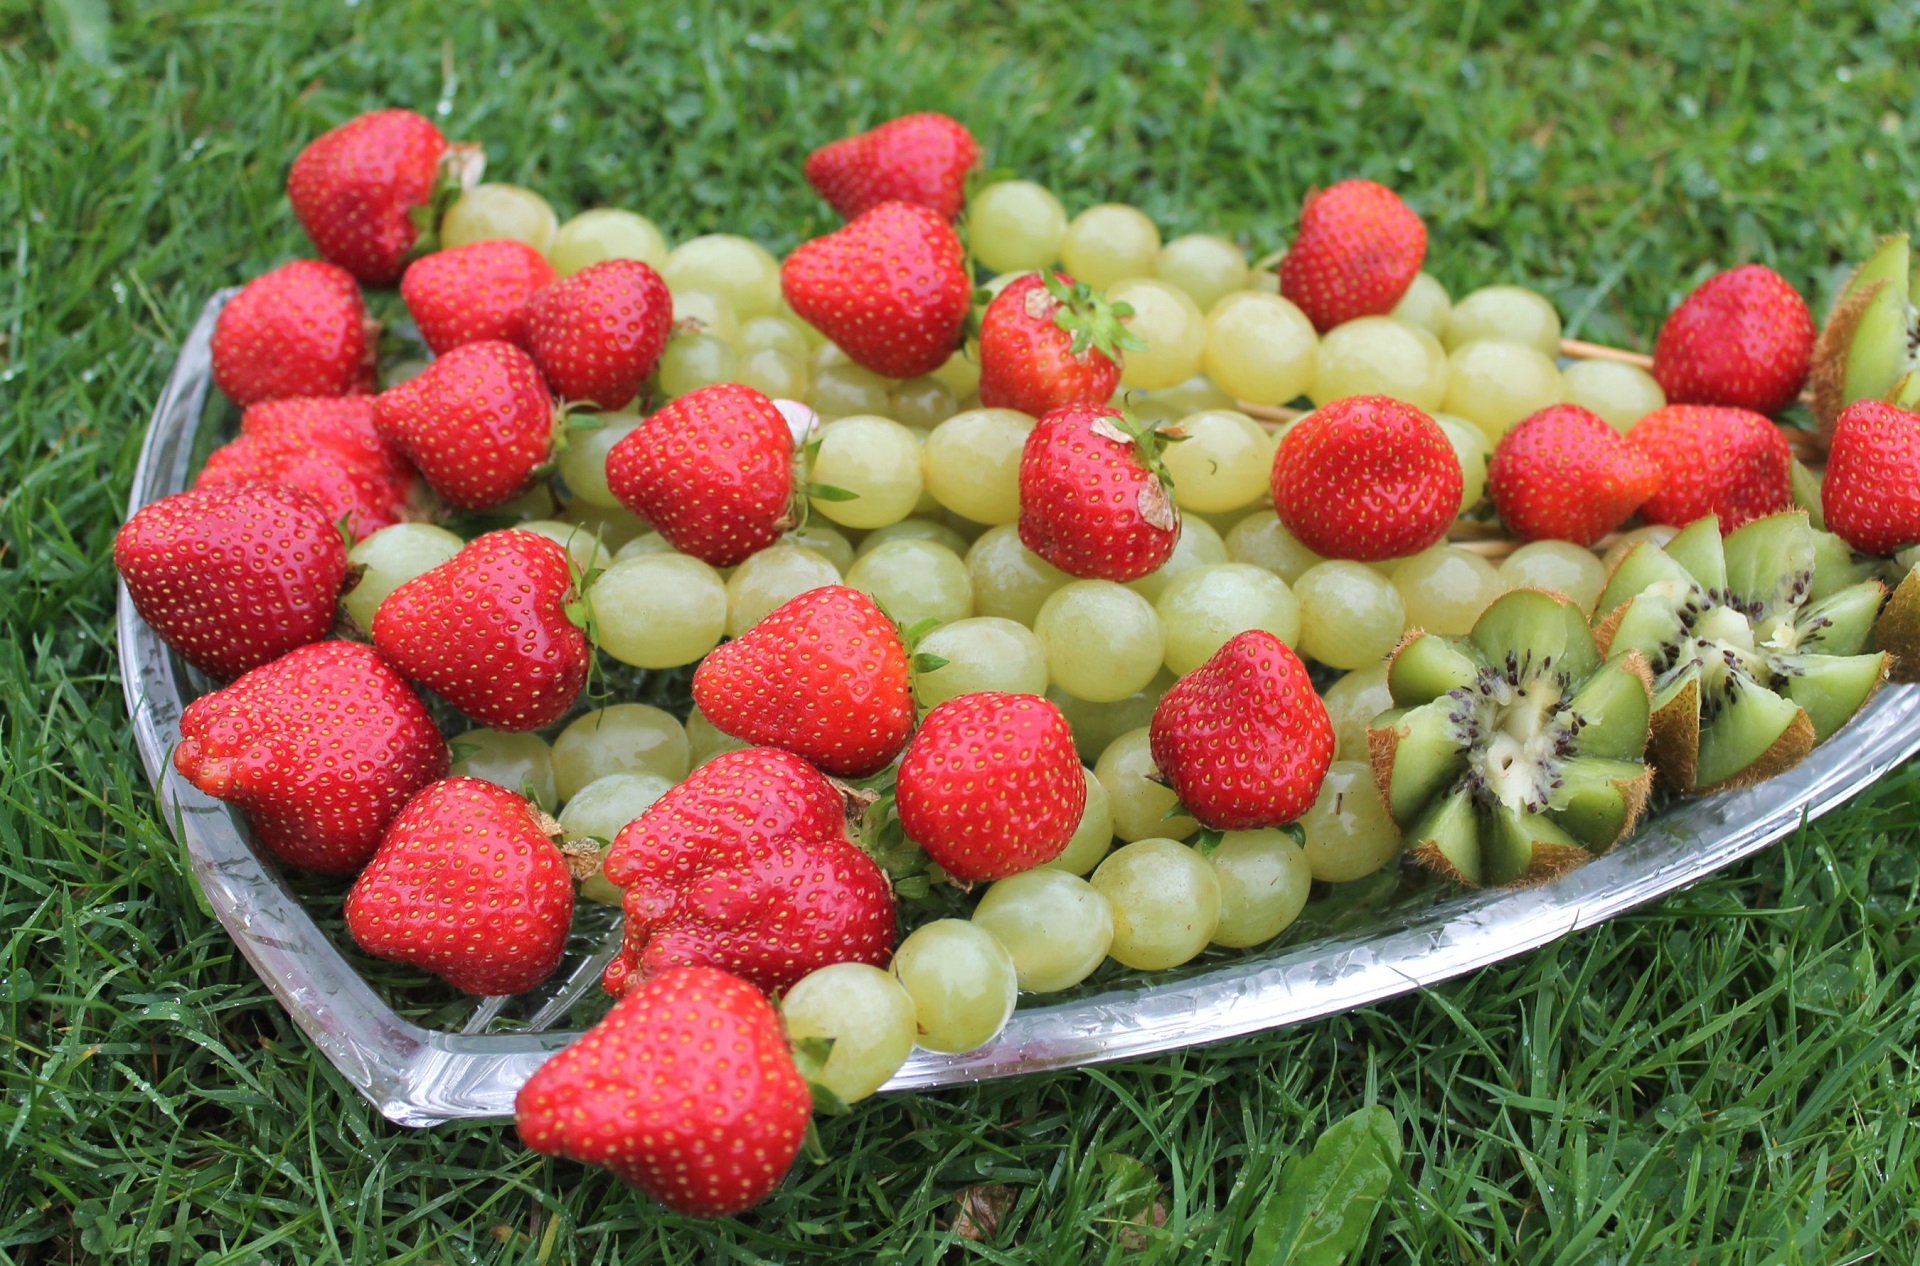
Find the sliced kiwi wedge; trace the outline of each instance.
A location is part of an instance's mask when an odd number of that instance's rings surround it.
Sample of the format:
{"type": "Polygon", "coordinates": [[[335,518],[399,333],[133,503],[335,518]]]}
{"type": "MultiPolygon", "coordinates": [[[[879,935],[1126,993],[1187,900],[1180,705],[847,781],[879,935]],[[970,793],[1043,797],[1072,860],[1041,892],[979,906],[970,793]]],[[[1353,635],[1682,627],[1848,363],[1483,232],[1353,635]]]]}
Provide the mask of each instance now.
{"type": "Polygon", "coordinates": [[[1889,675],[1892,680],[1903,682],[1920,681],[1920,549],[1902,551],[1901,560],[1907,564],[1882,612],[1875,633],[1876,644],[1889,656],[1889,675]]]}
{"type": "Polygon", "coordinates": [[[1830,437],[1835,420],[1846,405],[1860,399],[1888,399],[1907,409],[1920,404],[1920,325],[1913,302],[1916,285],[1911,267],[1909,238],[1904,233],[1883,238],[1854,273],[1835,304],[1816,345],[1810,378],[1813,406],[1822,434],[1830,437]]]}
{"type": "Polygon", "coordinates": [[[1388,684],[1395,706],[1375,719],[1367,737],[1375,780],[1413,860],[1452,880],[1472,886],[1521,886],[1542,882],[1606,850],[1635,827],[1646,805],[1653,776],[1642,760],[1649,733],[1651,677],[1644,659],[1634,653],[1603,661],[1580,607],[1559,594],[1522,588],[1492,602],[1464,638],[1415,632],[1402,642],[1389,665],[1388,684]]]}
{"type": "Polygon", "coordinates": [[[1758,518],[1722,539],[1718,519],[1710,515],[1686,527],[1664,547],[1642,542],[1618,561],[1596,609],[1595,639],[1604,654],[1639,654],[1653,670],[1652,758],[1663,783],[1683,793],[1702,793],[1754,783],[1790,768],[1852,718],[1886,677],[1887,653],[1863,651],[1880,612],[1886,586],[1872,578],[1840,583],[1855,565],[1849,555],[1826,549],[1802,510],[1758,518]]]}

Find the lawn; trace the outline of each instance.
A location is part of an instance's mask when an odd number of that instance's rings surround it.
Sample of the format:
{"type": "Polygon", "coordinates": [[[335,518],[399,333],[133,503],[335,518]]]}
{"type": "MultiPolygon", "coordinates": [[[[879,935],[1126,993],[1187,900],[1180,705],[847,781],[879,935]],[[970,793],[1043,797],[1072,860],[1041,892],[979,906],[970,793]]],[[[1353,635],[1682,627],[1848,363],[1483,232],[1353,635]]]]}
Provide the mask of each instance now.
{"type": "Polygon", "coordinates": [[[998,165],[1050,184],[1069,205],[1134,201],[1172,234],[1218,229],[1262,254],[1283,240],[1306,188],[1356,174],[1393,184],[1428,220],[1432,270],[1455,292],[1512,280],[1549,294],[1576,336],[1645,349],[1669,306],[1703,275],[1751,259],[1776,266],[1823,310],[1844,265],[1884,230],[1920,228],[1920,5],[1486,3],[1340,6],[1293,14],[1273,5],[1156,6],[1124,21],[1115,5],[799,5],[728,15],[697,5],[146,4],[0,2],[0,945],[0,1263],[1242,1261],[1284,1159],[1365,1103],[1391,1110],[1407,1152],[1361,1260],[1432,1262],[1912,1262],[1920,1239],[1920,818],[1912,766],[1758,858],[1646,909],[1446,986],[1309,1025],[1155,1059],[872,1102],[821,1126],[828,1162],[802,1161],[778,1195],[742,1220],[707,1225],[669,1216],[600,1173],[535,1157],[499,1122],[413,1133],[387,1125],[315,1054],[198,905],[132,750],[113,647],[111,545],[142,431],[181,338],[209,292],[309,249],[284,200],[285,168],[303,141],[364,108],[408,104],[489,148],[492,176],[539,187],[565,215],[598,203],[641,209],[676,238],[730,229],[784,251],[831,222],[798,173],[810,147],[907,109],[944,109],[968,122],[998,165]],[[1013,1201],[984,1240],[955,1235],[956,1190],[1005,1183],[1013,1201]],[[1143,1171],[1157,1184],[1164,1226],[1128,1228],[1143,1171]]]}

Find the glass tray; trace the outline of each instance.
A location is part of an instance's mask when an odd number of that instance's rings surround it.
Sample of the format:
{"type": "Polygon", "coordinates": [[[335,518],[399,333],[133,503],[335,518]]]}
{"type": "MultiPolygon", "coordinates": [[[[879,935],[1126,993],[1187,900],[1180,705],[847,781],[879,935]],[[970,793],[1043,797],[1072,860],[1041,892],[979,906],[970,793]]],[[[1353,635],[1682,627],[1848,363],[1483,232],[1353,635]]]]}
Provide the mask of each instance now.
{"type": "MultiPolygon", "coordinates": [[[[1612,853],[1540,887],[1521,891],[1454,892],[1434,885],[1403,887],[1358,926],[1202,962],[1179,972],[1091,987],[1048,1005],[1024,1005],[990,1046],[956,1057],[917,1052],[889,1084],[889,1090],[920,1089],[1156,1053],[1313,1019],[1427,986],[1529,950],[1655,898],[1755,852],[1846,800],[1920,748],[1920,687],[1883,688],[1859,718],[1799,768],[1750,789],[1673,805],[1612,853]]],[[[194,788],[170,767],[183,706],[207,686],[138,618],[123,586],[119,594],[118,638],[129,713],[147,774],[215,914],[286,1010],[347,1079],[396,1124],[423,1126],[455,1119],[509,1116],[517,1090],[548,1054],[573,1040],[576,1007],[591,1019],[616,919],[605,907],[583,908],[567,958],[554,980],[528,996],[475,1000],[444,991],[416,1005],[417,984],[384,991],[368,979],[393,970],[355,955],[338,924],[338,889],[324,890],[257,857],[238,813],[194,788]]],[[[187,341],[154,414],[133,481],[128,512],[186,486],[195,462],[213,443],[210,348],[214,320],[232,290],[211,298],[187,341]]]]}

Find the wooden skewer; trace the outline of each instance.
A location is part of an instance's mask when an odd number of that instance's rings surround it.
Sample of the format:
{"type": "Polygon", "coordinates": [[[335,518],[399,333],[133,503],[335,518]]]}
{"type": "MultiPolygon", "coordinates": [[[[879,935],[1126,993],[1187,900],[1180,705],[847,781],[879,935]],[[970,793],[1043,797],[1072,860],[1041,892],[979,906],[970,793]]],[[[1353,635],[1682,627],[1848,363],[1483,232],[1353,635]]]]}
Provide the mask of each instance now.
{"type": "Polygon", "coordinates": [[[1631,365],[1651,372],[1653,358],[1648,355],[1574,339],[1562,339],[1560,343],[1560,354],[1574,360],[1604,360],[1631,365]]]}

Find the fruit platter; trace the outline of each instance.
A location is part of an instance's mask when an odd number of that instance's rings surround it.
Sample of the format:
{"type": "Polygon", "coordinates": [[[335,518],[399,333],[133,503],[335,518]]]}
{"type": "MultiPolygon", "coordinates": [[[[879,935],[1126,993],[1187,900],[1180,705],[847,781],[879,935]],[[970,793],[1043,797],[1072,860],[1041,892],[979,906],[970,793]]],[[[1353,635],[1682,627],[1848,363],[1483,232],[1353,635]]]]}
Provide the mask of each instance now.
{"type": "Polygon", "coordinates": [[[1452,978],[1608,918],[1779,841],[1919,750],[1920,404],[1907,241],[1890,237],[1861,265],[1822,325],[1786,280],[1757,264],[1711,276],[1671,313],[1650,356],[1570,342],[1544,297],[1498,283],[1455,299],[1425,271],[1426,226],[1391,189],[1356,179],[1307,193],[1293,240],[1260,261],[1217,236],[1171,240],[1135,208],[1106,203],[1069,218],[1053,191],[988,175],[963,124],[913,114],[815,150],[801,176],[846,222],[779,259],[747,239],[714,233],[673,246],[638,213],[599,207],[562,223],[535,191],[482,181],[483,156],[407,110],[377,110],[315,139],[293,159],[287,193],[317,252],[210,298],[150,422],[115,555],[126,700],[146,769],[212,914],[343,1078],[398,1124],[514,1116],[529,1147],[606,1165],[675,1209],[737,1212],[779,1184],[812,1112],[869,1095],[1150,1054],[1316,1018],[1452,978]],[[731,1077],[738,1102],[724,1175],[649,1153],[731,1077]],[[696,1026],[734,1058],[695,1057],[696,1026]]]}

